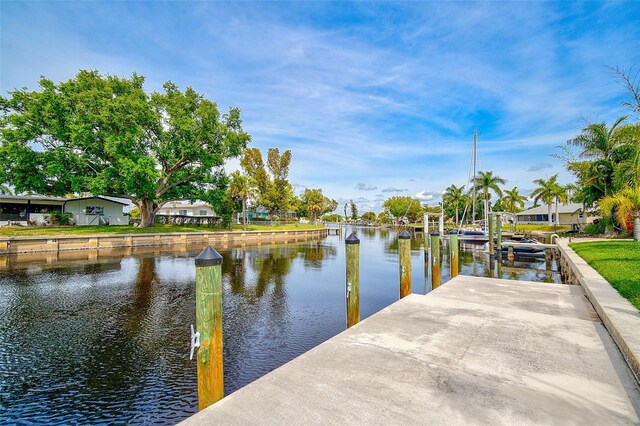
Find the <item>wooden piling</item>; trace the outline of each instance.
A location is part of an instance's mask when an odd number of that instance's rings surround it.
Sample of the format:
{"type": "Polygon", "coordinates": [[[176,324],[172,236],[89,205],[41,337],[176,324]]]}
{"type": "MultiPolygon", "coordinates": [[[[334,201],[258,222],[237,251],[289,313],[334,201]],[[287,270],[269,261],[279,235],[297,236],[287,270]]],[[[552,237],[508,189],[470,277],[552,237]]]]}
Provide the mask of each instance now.
{"type": "Polygon", "coordinates": [[[440,252],[440,236],[436,231],[430,234],[431,244],[430,250],[431,256],[431,271],[432,289],[439,287],[441,283],[441,278],[440,261],[441,257],[440,252]]]}
{"type": "Polygon", "coordinates": [[[488,240],[489,246],[489,253],[492,258],[495,254],[494,239],[493,214],[491,213],[490,213],[487,215],[488,221],[488,230],[489,242],[488,240]]]}
{"type": "Polygon", "coordinates": [[[501,253],[502,249],[502,215],[497,213],[496,218],[496,226],[497,242],[496,247],[499,253],[501,253]]]}
{"type": "Polygon", "coordinates": [[[200,346],[197,353],[198,399],[198,407],[200,411],[224,397],[223,360],[222,311],[222,256],[209,245],[195,258],[196,270],[196,326],[200,336],[200,346]]]}
{"type": "Polygon", "coordinates": [[[357,324],[360,320],[359,290],[360,284],[359,252],[360,246],[360,241],[353,232],[345,239],[346,249],[346,286],[347,328],[357,324]]]}
{"type": "Polygon", "coordinates": [[[458,238],[458,234],[452,234],[449,236],[450,254],[450,274],[451,278],[457,277],[459,270],[459,255],[458,238]]]}
{"type": "Polygon", "coordinates": [[[552,249],[550,248],[545,248],[545,261],[546,265],[545,265],[547,270],[551,270],[552,268],[552,249]]]}
{"type": "Polygon", "coordinates": [[[400,286],[400,299],[410,294],[412,289],[411,282],[411,246],[410,235],[407,231],[403,231],[398,238],[399,264],[400,286]]]}

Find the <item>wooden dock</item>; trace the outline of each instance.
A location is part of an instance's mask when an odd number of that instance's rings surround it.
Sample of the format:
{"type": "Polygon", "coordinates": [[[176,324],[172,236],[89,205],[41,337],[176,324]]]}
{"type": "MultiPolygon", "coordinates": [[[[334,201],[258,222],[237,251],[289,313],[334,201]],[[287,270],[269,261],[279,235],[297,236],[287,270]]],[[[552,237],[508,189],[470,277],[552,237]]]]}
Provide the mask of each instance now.
{"type": "Polygon", "coordinates": [[[370,317],[186,420],[185,425],[224,424],[434,424],[442,425],[505,424],[640,424],[640,394],[635,380],[606,330],[586,298],[582,287],[459,276],[427,295],[410,295],[370,317]]]}

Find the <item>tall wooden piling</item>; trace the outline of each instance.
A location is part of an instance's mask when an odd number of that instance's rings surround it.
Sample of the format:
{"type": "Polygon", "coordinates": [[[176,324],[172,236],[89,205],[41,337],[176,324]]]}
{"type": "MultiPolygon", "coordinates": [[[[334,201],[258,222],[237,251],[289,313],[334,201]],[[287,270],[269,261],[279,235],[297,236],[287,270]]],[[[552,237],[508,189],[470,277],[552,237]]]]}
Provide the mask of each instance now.
{"type": "Polygon", "coordinates": [[[459,270],[459,255],[458,238],[458,234],[452,234],[449,236],[450,256],[450,274],[451,278],[457,277],[459,270]]]}
{"type": "Polygon", "coordinates": [[[198,399],[198,407],[200,411],[224,397],[223,360],[222,311],[222,256],[209,245],[195,258],[196,272],[196,324],[200,337],[200,346],[197,353],[198,399]]]}
{"type": "Polygon", "coordinates": [[[546,270],[551,270],[552,268],[552,249],[550,248],[545,248],[545,262],[546,270]]]}
{"type": "Polygon", "coordinates": [[[493,214],[489,213],[487,216],[488,220],[488,230],[489,242],[488,240],[489,246],[489,255],[493,257],[495,253],[494,240],[493,214]]]}
{"type": "Polygon", "coordinates": [[[360,245],[360,241],[353,232],[345,239],[346,249],[346,286],[347,328],[357,324],[360,320],[360,308],[359,299],[360,277],[359,259],[360,245]]]}
{"type": "Polygon", "coordinates": [[[399,265],[400,285],[400,299],[410,294],[412,289],[411,282],[411,246],[410,235],[407,231],[403,231],[398,238],[399,265]]]}
{"type": "Polygon", "coordinates": [[[496,218],[496,228],[497,240],[496,247],[498,251],[498,253],[501,253],[502,249],[502,215],[497,213],[496,218]]]}
{"type": "Polygon", "coordinates": [[[431,271],[432,289],[439,287],[441,283],[441,274],[440,263],[441,259],[440,252],[440,236],[436,231],[430,234],[431,244],[430,250],[431,256],[431,271]]]}

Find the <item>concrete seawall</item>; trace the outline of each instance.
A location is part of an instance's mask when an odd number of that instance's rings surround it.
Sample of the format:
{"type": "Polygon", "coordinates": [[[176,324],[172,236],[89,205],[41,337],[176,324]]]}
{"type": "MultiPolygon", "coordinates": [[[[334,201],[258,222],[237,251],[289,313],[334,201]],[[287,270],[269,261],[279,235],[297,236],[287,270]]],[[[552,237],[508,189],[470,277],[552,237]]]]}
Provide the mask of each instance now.
{"type": "Polygon", "coordinates": [[[203,244],[220,245],[227,245],[233,243],[245,243],[250,244],[261,241],[265,241],[286,243],[292,241],[311,238],[321,238],[327,236],[328,231],[325,227],[320,229],[259,231],[162,233],[142,234],[63,236],[13,237],[0,238],[0,256],[24,253],[53,252],[58,252],[76,250],[88,250],[151,246],[203,244]]]}

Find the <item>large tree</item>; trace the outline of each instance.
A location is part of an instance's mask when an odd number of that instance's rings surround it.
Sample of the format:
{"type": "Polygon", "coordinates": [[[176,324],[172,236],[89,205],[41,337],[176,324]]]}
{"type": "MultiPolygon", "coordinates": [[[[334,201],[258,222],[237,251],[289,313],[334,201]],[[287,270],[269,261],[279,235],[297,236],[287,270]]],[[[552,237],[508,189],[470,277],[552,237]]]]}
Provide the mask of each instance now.
{"type": "Polygon", "coordinates": [[[247,175],[252,178],[256,185],[257,191],[257,203],[267,209],[272,218],[287,212],[294,207],[295,196],[293,192],[292,186],[288,180],[288,176],[291,159],[291,150],[286,150],[281,155],[278,148],[269,148],[267,154],[267,162],[266,167],[261,153],[258,148],[249,148],[244,151],[241,158],[240,163],[247,175]]]}
{"type": "Polygon", "coordinates": [[[335,211],[338,205],[337,201],[328,197],[324,196],[321,189],[308,189],[307,187],[301,197],[299,212],[302,216],[306,216],[311,215],[315,223],[318,217],[324,214],[335,211]]]}
{"type": "Polygon", "coordinates": [[[516,213],[516,209],[523,209],[527,198],[519,193],[519,192],[516,186],[510,190],[505,191],[502,199],[502,203],[506,210],[511,213],[516,213]]]}
{"type": "Polygon", "coordinates": [[[240,155],[251,137],[243,131],[239,108],[232,108],[225,114],[220,114],[216,105],[189,87],[182,91],[173,83],[166,82],[162,93],[147,94],[143,89],[144,77],[134,74],[129,78],[101,75],[96,71],[82,70],[72,79],[57,84],[43,77],[39,82],[40,90],[32,91],[22,89],[11,92],[8,98],[0,97],[0,179],[11,183],[17,192],[30,191],[50,195],[87,192],[130,199],[141,211],[141,226],[153,226],[158,209],[171,200],[181,199],[215,201],[224,197],[226,178],[222,167],[226,159],[240,155]]]}
{"type": "Polygon", "coordinates": [[[616,193],[600,200],[599,205],[604,215],[614,215],[620,224],[628,228],[628,222],[629,218],[633,218],[633,236],[635,241],[640,241],[640,184],[632,187],[627,187],[616,193]]]}
{"type": "Polygon", "coordinates": [[[409,221],[414,222],[423,214],[423,210],[419,200],[409,196],[394,196],[384,201],[383,206],[386,212],[396,219],[400,219],[406,217],[409,221]]]}

